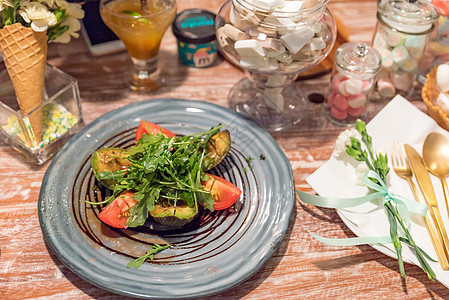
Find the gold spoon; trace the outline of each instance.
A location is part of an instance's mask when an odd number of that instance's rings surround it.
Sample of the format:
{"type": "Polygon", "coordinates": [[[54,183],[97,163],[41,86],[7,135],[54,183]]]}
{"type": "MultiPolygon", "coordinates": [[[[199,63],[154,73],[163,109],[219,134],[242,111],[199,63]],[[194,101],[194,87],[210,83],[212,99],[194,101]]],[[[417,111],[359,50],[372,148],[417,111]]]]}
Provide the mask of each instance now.
{"type": "Polygon", "coordinates": [[[439,177],[442,185],[447,208],[449,213],[449,208],[448,204],[449,192],[447,183],[445,178],[449,173],[449,140],[442,134],[435,132],[431,132],[426,138],[424,142],[423,149],[423,160],[429,171],[436,176],[439,177]]]}

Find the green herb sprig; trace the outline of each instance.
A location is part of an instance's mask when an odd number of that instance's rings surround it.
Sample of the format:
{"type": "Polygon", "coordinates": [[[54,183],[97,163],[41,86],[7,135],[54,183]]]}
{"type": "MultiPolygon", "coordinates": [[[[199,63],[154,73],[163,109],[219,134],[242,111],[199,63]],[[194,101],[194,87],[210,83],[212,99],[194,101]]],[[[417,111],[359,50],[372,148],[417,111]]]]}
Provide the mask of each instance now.
{"type": "Polygon", "coordinates": [[[127,264],[127,268],[138,268],[148,259],[151,261],[155,260],[154,259],[154,254],[169,248],[172,245],[168,244],[162,246],[158,244],[154,244],[151,249],[147,251],[144,255],[132,261],[127,264]]]}
{"type": "MultiPolygon", "coordinates": [[[[436,276],[426,259],[426,258],[434,261],[419,247],[415,243],[410,233],[395,204],[390,201],[386,201],[384,205],[388,218],[390,226],[390,236],[397,254],[399,268],[401,276],[405,277],[404,265],[402,255],[402,246],[401,242],[405,243],[413,249],[423,270],[427,275],[430,280],[434,281],[436,276]],[[398,229],[398,224],[404,233],[405,237],[399,236],[398,229]]],[[[351,141],[350,145],[346,145],[346,153],[358,161],[365,162],[369,169],[375,171],[385,183],[388,172],[389,174],[388,160],[387,156],[380,153],[376,155],[373,151],[372,146],[372,138],[367,134],[365,122],[357,120],[356,125],[356,129],[361,135],[361,142],[358,138],[351,137],[351,141]],[[362,142],[365,146],[366,150],[362,148],[362,142]]]]}

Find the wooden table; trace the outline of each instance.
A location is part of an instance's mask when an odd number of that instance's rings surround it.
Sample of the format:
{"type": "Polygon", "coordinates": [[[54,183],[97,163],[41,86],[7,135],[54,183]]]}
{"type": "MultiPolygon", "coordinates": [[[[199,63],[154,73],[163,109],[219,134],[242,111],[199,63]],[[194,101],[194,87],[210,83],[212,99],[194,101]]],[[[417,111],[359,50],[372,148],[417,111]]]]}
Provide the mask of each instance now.
{"type": "MultiPolygon", "coordinates": [[[[307,230],[335,238],[354,237],[352,233],[341,220],[334,209],[324,209],[304,204],[297,199],[285,238],[275,253],[255,275],[230,290],[209,299],[265,299],[378,298],[449,298],[449,290],[439,283],[429,281],[418,266],[405,265],[407,278],[401,278],[398,271],[397,261],[380,253],[369,246],[349,247],[331,247],[321,243],[311,237],[307,230]]],[[[41,182],[49,163],[39,167],[34,165],[5,143],[0,142],[0,264],[0,299],[40,298],[45,299],[124,299],[98,288],[76,276],[59,261],[54,252],[45,246],[38,220],[37,205],[41,182]]],[[[67,45],[51,44],[49,48],[49,62],[79,80],[83,114],[86,125],[109,111],[140,100],[164,97],[184,98],[209,101],[223,106],[227,105],[227,95],[232,86],[245,75],[223,59],[214,67],[203,69],[186,68],[178,63],[175,39],[170,31],[166,34],[161,48],[160,63],[170,76],[170,82],[168,86],[152,94],[137,94],[130,91],[123,84],[121,76],[126,56],[123,52],[96,58],[89,54],[83,39],[77,39],[67,45]]],[[[342,129],[331,124],[322,116],[320,106],[310,103],[308,117],[301,126],[274,136],[291,162],[296,189],[313,192],[305,179],[330,157],[336,137],[342,129]]],[[[329,6],[334,14],[347,25],[349,39],[369,41],[375,26],[375,1],[332,0],[329,6]]],[[[178,9],[201,7],[217,12],[223,1],[195,0],[179,0],[178,9]]],[[[300,82],[307,91],[322,89],[329,78],[300,82]]],[[[419,108],[425,110],[418,93],[412,100],[419,108]]],[[[371,109],[372,115],[379,108],[371,109]]]]}

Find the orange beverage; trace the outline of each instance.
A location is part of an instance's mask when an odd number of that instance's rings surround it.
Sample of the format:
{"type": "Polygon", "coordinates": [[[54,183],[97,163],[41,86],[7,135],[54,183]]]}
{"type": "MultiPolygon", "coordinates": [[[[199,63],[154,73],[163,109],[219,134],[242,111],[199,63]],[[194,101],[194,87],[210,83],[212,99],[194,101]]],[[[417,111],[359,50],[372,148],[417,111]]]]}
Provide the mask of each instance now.
{"type": "Polygon", "coordinates": [[[147,0],[146,9],[142,9],[141,0],[111,0],[100,6],[100,12],[104,22],[122,41],[125,45],[131,57],[141,60],[148,60],[157,56],[162,38],[165,32],[172,22],[176,13],[176,6],[174,1],[162,0],[147,0]]]}

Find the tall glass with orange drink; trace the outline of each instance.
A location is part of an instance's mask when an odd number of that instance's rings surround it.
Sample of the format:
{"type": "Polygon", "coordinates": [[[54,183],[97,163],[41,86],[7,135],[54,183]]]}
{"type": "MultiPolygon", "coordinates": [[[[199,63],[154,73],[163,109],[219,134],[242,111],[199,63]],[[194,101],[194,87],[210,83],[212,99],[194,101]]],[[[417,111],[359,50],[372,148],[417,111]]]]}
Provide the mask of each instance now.
{"type": "Polygon", "coordinates": [[[134,68],[132,73],[128,76],[127,81],[130,88],[139,91],[151,91],[155,90],[165,83],[165,79],[160,74],[158,68],[158,55],[161,41],[163,36],[175,17],[176,11],[176,5],[175,0],[100,0],[100,13],[105,24],[121,39],[132,59],[134,68]]]}

